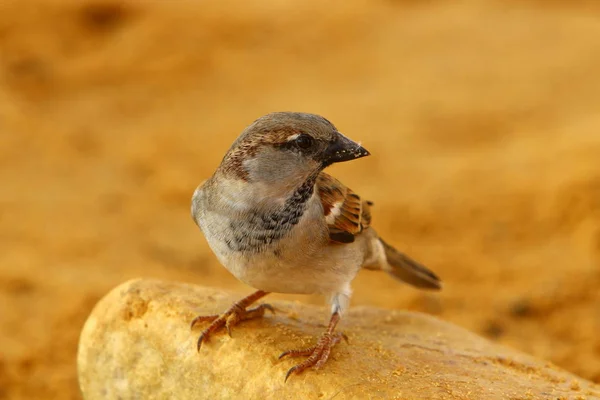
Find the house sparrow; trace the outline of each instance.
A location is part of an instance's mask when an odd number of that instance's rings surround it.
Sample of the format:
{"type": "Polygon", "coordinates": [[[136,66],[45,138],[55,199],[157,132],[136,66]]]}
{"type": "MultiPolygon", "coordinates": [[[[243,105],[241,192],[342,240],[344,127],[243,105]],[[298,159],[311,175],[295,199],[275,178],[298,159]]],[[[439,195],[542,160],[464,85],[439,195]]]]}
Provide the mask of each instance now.
{"type": "Polygon", "coordinates": [[[371,226],[370,203],[323,171],[330,164],[357,159],[370,154],[365,148],[338,132],[335,126],[323,117],[308,113],[276,112],[259,118],[246,128],[229,149],[213,176],[198,187],[193,195],[191,210],[193,218],[202,231],[217,258],[237,279],[259,290],[235,304],[221,315],[199,316],[192,321],[191,326],[203,321],[211,322],[198,339],[197,350],[211,334],[225,327],[229,335],[232,327],[241,321],[262,316],[266,310],[274,311],[270,305],[264,304],[248,309],[250,305],[270,293],[321,294],[327,296],[331,305],[331,315],[328,327],[313,348],[285,351],[280,357],[307,356],[306,360],[291,368],[285,378],[311,367],[320,368],[327,360],[331,350],[344,336],[334,330],[349,303],[351,292],[350,284],[361,268],[382,270],[394,277],[422,289],[441,289],[441,282],[434,273],[383,241],[371,226]]]}

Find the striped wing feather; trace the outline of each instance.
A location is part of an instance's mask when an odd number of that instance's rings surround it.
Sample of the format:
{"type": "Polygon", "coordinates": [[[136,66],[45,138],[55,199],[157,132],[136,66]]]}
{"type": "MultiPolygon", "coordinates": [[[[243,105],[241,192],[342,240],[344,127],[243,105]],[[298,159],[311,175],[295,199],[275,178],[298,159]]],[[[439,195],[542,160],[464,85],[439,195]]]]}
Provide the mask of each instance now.
{"type": "Polygon", "coordinates": [[[336,179],[325,173],[321,173],[318,177],[316,182],[318,191],[324,211],[324,215],[328,225],[331,241],[337,243],[350,243],[354,241],[354,237],[359,234],[370,225],[371,218],[370,211],[371,202],[362,200],[359,196],[336,179]]]}

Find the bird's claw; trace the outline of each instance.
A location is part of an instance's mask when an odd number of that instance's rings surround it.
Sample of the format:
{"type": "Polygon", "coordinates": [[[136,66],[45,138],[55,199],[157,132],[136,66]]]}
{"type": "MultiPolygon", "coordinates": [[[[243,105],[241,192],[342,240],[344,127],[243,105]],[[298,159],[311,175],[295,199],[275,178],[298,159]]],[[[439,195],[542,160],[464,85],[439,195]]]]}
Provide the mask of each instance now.
{"type": "Polygon", "coordinates": [[[306,360],[301,363],[294,366],[287,371],[285,378],[285,382],[293,374],[299,374],[311,367],[318,369],[323,366],[328,359],[332,348],[343,339],[348,343],[348,339],[346,335],[342,333],[331,334],[329,333],[324,333],[320,338],[316,346],[310,348],[286,351],[280,354],[279,359],[289,356],[291,357],[308,356],[306,360]]]}
{"type": "Polygon", "coordinates": [[[191,328],[193,328],[200,322],[211,322],[211,324],[201,332],[197,344],[197,350],[199,351],[202,345],[202,343],[208,341],[211,334],[225,327],[227,332],[230,337],[232,336],[231,331],[233,327],[242,321],[258,318],[263,316],[266,310],[275,313],[275,309],[270,304],[262,304],[256,307],[250,309],[246,309],[238,304],[236,303],[224,313],[220,315],[201,316],[195,317],[191,324],[191,328]]]}

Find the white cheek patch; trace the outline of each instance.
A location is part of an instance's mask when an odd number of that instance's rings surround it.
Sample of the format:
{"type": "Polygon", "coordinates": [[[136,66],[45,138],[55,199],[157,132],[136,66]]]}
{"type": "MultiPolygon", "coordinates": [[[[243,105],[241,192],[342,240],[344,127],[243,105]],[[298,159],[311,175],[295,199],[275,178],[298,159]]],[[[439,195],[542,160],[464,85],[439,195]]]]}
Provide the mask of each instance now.
{"type": "Polygon", "coordinates": [[[335,218],[339,216],[341,213],[341,208],[343,204],[343,202],[336,202],[330,210],[330,212],[325,218],[328,225],[333,225],[335,221],[335,218]]]}

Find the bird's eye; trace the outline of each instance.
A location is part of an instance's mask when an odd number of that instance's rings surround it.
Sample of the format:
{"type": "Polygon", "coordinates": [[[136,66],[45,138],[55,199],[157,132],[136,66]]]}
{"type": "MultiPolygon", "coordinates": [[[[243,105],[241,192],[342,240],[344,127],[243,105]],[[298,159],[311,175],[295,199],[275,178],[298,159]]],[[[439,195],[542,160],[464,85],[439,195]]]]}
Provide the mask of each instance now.
{"type": "Polygon", "coordinates": [[[302,149],[306,149],[310,148],[313,144],[314,140],[311,136],[308,135],[303,133],[304,134],[300,134],[295,140],[295,143],[298,147],[302,149]]]}

